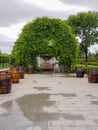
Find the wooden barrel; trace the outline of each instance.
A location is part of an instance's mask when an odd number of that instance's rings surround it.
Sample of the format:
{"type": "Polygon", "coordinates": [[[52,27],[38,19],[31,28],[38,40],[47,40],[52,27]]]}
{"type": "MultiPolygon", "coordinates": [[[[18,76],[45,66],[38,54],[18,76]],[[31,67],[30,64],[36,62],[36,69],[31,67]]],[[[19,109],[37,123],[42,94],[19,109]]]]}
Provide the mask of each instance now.
{"type": "Polygon", "coordinates": [[[83,67],[77,67],[76,72],[76,77],[84,77],[84,71],[83,67]]]}
{"type": "Polygon", "coordinates": [[[28,74],[32,74],[33,72],[33,65],[28,65],[28,74]]]}
{"type": "Polygon", "coordinates": [[[15,68],[10,70],[12,83],[19,83],[20,76],[20,72],[15,68]]]}
{"type": "Polygon", "coordinates": [[[11,86],[12,84],[11,77],[11,73],[10,72],[6,72],[7,77],[9,80],[9,87],[8,91],[10,94],[11,90],[11,86]]]}
{"type": "Polygon", "coordinates": [[[18,70],[20,74],[20,79],[23,79],[24,77],[24,67],[22,66],[20,66],[16,68],[17,72],[18,70]]]}
{"type": "Polygon", "coordinates": [[[88,78],[88,82],[93,83],[98,83],[98,68],[91,68],[89,69],[88,78]]]}
{"type": "Polygon", "coordinates": [[[10,73],[6,72],[8,73],[4,72],[0,72],[0,94],[4,94],[12,92],[11,91],[11,77],[10,73]]]}
{"type": "Polygon", "coordinates": [[[24,71],[20,71],[20,79],[23,79],[24,77],[24,71]]]}

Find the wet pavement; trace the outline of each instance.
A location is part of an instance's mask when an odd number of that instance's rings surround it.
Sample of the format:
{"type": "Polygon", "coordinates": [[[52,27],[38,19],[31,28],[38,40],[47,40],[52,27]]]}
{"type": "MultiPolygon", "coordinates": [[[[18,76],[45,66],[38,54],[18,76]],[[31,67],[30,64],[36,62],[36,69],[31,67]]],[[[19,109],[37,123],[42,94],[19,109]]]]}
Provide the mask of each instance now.
{"type": "Polygon", "coordinates": [[[27,75],[26,73],[25,78],[26,79],[21,79],[19,84],[12,84],[12,89],[11,93],[7,94],[1,94],[0,97],[0,130],[98,130],[98,84],[96,83],[88,83],[88,81],[87,77],[81,78],[77,78],[74,76],[67,76],[67,77],[63,74],[31,74],[27,75]]]}

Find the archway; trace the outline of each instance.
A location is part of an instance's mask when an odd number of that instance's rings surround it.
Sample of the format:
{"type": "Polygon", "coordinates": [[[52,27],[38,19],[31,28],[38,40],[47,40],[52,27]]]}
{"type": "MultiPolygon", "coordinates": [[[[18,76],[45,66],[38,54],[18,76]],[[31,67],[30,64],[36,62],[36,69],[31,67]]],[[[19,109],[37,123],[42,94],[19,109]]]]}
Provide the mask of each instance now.
{"type": "Polygon", "coordinates": [[[48,54],[49,58],[53,57],[58,58],[59,56],[58,63],[60,65],[64,65],[65,69],[68,69],[69,65],[74,65],[77,55],[77,46],[78,48],[77,41],[73,33],[72,32],[71,28],[68,26],[66,22],[60,19],[51,19],[47,17],[43,17],[41,18],[37,18],[34,20],[25,25],[23,29],[22,28],[22,32],[19,36],[19,37],[15,43],[14,47],[13,48],[12,54],[15,60],[15,65],[20,64],[24,65],[26,68],[28,64],[32,64],[34,65],[34,69],[36,70],[38,69],[37,58],[35,58],[39,55],[43,55],[48,54]]]}

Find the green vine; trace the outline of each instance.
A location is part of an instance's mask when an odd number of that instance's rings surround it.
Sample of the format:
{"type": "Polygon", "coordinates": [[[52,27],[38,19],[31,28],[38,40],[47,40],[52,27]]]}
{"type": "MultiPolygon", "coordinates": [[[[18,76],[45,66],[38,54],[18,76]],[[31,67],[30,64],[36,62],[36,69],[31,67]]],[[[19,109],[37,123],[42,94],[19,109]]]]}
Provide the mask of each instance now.
{"type": "Polygon", "coordinates": [[[15,43],[13,48],[12,55],[14,57],[15,61],[15,65],[23,64],[26,68],[28,64],[33,64],[35,70],[37,70],[38,69],[36,57],[39,54],[43,55],[48,54],[50,58],[53,57],[58,57],[59,55],[59,64],[63,64],[65,67],[65,68],[69,66],[70,65],[74,65],[76,61],[78,46],[77,41],[71,29],[67,24],[66,22],[60,19],[51,19],[47,17],[45,17],[39,18],[39,17],[34,20],[28,23],[23,27],[22,32],[19,36],[15,43]]]}

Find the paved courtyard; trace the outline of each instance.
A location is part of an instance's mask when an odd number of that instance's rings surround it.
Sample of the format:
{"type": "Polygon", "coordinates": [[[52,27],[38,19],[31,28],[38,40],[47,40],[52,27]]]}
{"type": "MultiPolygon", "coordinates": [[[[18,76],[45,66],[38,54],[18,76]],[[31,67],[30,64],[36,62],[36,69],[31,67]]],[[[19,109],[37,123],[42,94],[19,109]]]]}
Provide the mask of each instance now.
{"type": "Polygon", "coordinates": [[[20,79],[20,83],[16,84],[12,84],[12,89],[11,93],[7,94],[0,94],[0,130],[98,130],[98,84],[96,83],[88,83],[88,81],[87,77],[81,78],[76,78],[76,77],[72,75],[67,77],[63,74],[26,74],[24,79],[20,79]]]}

